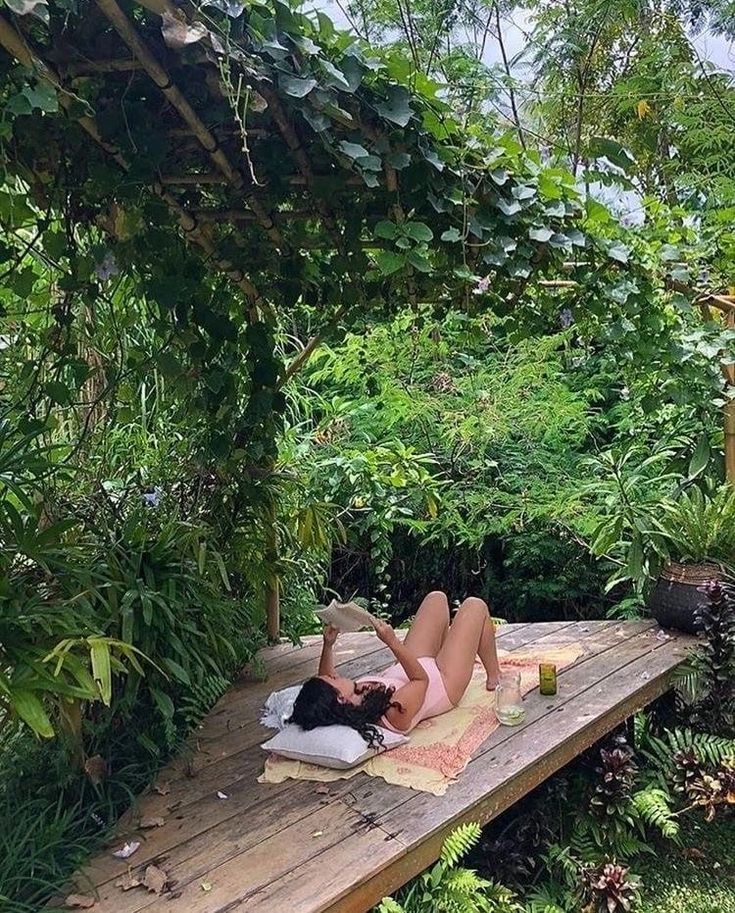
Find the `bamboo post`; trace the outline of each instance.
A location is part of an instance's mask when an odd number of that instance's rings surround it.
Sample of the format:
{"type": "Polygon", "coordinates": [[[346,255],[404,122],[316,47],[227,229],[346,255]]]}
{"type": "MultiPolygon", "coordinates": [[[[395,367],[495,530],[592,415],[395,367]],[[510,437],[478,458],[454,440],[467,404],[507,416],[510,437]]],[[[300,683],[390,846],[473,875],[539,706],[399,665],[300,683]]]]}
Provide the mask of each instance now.
{"type": "Polygon", "coordinates": [[[268,641],[275,642],[280,638],[280,583],[277,570],[278,552],[277,519],[275,497],[271,494],[267,510],[265,524],[265,551],[264,555],[268,573],[265,590],[265,604],[268,641]]]}
{"type": "MultiPolygon", "coordinates": [[[[728,399],[723,407],[724,425],[725,467],[726,479],[731,485],[735,485],[735,399],[728,399]]],[[[735,392],[735,364],[723,365],[723,371],[726,381],[725,392],[735,392]]],[[[735,310],[728,310],[726,320],[727,327],[735,330],[735,310]]]]}

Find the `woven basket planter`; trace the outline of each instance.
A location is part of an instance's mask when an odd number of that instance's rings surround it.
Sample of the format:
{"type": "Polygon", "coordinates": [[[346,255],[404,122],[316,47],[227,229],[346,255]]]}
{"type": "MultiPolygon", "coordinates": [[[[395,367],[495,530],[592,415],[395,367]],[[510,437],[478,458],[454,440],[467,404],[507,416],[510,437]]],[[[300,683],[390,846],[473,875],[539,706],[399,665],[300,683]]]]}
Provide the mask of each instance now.
{"type": "Polygon", "coordinates": [[[648,606],[651,615],[662,627],[671,628],[693,634],[698,633],[697,608],[707,600],[700,588],[711,582],[722,578],[722,570],[717,564],[682,565],[671,561],[663,570],[649,599],[648,606]]]}

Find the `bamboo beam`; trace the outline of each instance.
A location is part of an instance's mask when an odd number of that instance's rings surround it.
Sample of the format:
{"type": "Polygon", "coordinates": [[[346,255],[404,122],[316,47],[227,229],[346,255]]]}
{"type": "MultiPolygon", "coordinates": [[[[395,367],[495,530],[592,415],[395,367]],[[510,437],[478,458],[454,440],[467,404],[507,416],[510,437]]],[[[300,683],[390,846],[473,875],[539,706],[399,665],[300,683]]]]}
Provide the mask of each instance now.
{"type": "MultiPolygon", "coordinates": [[[[172,138],[186,138],[197,139],[188,127],[174,127],[165,131],[165,135],[172,138]]],[[[262,128],[254,128],[248,127],[248,137],[264,138],[272,135],[272,131],[262,128]]],[[[221,134],[239,135],[239,128],[231,124],[221,124],[216,127],[217,132],[221,134]]]]}
{"type": "Polygon", "coordinates": [[[133,54],[140,62],[148,75],[167,100],[178,113],[198,140],[228,184],[246,197],[249,208],[256,214],[264,230],[276,246],[284,248],[285,242],[266,209],[258,200],[245,192],[245,183],[242,175],[221,148],[218,141],[193,108],[186,97],[173,82],[167,71],[158,61],[115,0],[96,0],[97,5],[113,26],[133,54]]]}
{"type": "MultiPolygon", "coordinates": [[[[269,308],[255,286],[238,267],[219,255],[215,245],[208,233],[199,227],[195,218],[157,181],[151,188],[153,193],[163,200],[177,217],[185,238],[200,247],[222,272],[243,292],[254,307],[269,308]]],[[[57,93],[60,105],[66,110],[74,98],[64,88],[56,71],[40,57],[31,51],[23,38],[4,16],[0,15],[0,44],[24,66],[34,71],[38,77],[52,86],[57,93]]],[[[85,115],[75,119],[94,141],[125,172],[130,171],[130,165],[117,147],[104,139],[93,117],[85,115]]]]}
{"type": "Polygon", "coordinates": [[[711,307],[715,308],[726,316],[735,313],[735,296],[712,294],[705,293],[697,298],[694,303],[699,306],[703,319],[707,322],[715,320],[711,307]]]}
{"type": "Polygon", "coordinates": [[[168,186],[193,186],[222,185],[227,184],[227,180],[224,175],[217,173],[186,173],[182,174],[169,174],[161,175],[159,179],[162,184],[168,186]]]}
{"type": "MultiPolygon", "coordinates": [[[[218,222],[222,221],[235,222],[255,222],[257,218],[252,211],[240,209],[230,209],[201,208],[190,210],[200,221],[209,222],[218,222]]],[[[282,210],[273,212],[272,216],[276,222],[306,220],[315,218],[314,210],[282,210]]]]}
{"type": "MultiPolygon", "coordinates": [[[[167,174],[160,177],[162,184],[179,186],[198,185],[223,185],[227,183],[225,177],[215,173],[206,172],[202,173],[167,174]]],[[[310,182],[302,175],[292,175],[284,181],[292,186],[308,186],[310,182]]],[[[341,182],[346,185],[354,185],[364,183],[358,175],[352,175],[341,182]]],[[[326,174],[322,175],[312,175],[312,179],[318,179],[336,177],[336,174],[326,174]]],[[[249,206],[251,197],[246,198],[249,206]]]]}
{"type": "Polygon", "coordinates": [[[142,66],[138,60],[130,58],[128,59],[116,59],[85,61],[76,61],[62,64],[62,70],[71,77],[101,73],[129,72],[142,69],[142,66]]]}

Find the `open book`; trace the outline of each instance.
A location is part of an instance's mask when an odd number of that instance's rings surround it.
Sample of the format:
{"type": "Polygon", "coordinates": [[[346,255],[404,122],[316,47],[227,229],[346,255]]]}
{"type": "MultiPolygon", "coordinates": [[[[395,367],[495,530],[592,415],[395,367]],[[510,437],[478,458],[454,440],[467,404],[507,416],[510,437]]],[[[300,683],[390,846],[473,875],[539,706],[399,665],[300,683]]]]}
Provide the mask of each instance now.
{"type": "Polygon", "coordinates": [[[372,627],[372,615],[354,602],[342,603],[332,600],[330,604],[325,607],[320,606],[315,610],[317,615],[324,624],[330,624],[344,632],[356,632],[363,628],[372,627]]]}

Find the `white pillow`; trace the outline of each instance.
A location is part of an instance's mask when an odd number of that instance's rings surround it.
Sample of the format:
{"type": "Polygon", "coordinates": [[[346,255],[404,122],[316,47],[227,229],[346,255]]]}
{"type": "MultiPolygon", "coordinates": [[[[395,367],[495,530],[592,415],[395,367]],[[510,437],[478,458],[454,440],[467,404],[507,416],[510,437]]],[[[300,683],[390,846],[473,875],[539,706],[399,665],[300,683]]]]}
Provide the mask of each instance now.
{"type": "Polygon", "coordinates": [[[269,728],[284,729],[287,719],[292,715],[294,702],[301,689],[301,685],[296,685],[272,693],[267,700],[261,713],[260,723],[269,728]]]}
{"type": "Polygon", "coordinates": [[[288,724],[272,738],[261,746],[265,751],[273,752],[290,759],[302,761],[334,769],[349,769],[358,765],[378,753],[406,744],[409,740],[406,735],[380,727],[376,727],[384,737],[383,746],[371,749],[361,735],[351,727],[340,725],[321,726],[309,731],[302,730],[297,724],[288,724]]]}

